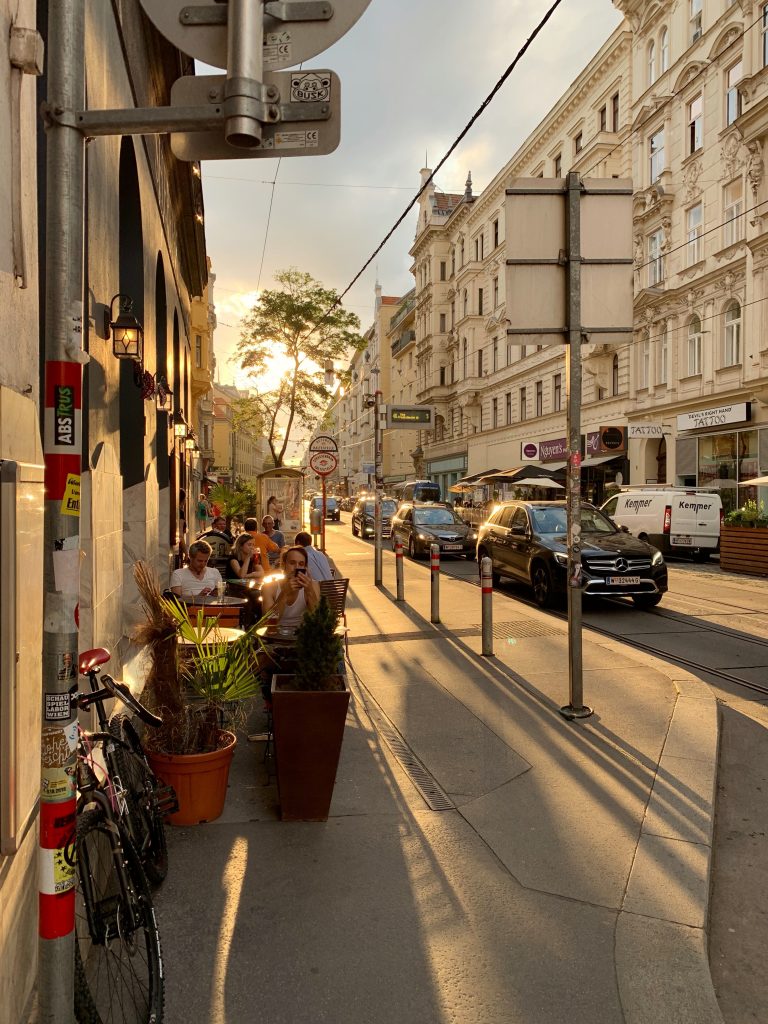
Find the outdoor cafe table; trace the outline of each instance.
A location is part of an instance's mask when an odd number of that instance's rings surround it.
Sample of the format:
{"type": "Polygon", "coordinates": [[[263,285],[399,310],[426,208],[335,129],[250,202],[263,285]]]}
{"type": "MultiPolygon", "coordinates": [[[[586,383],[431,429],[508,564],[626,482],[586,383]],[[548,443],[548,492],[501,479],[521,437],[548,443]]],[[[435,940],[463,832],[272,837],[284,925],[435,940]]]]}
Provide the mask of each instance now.
{"type": "Polygon", "coordinates": [[[235,597],[212,595],[197,595],[186,597],[182,594],[182,600],[185,601],[190,618],[194,625],[198,609],[202,609],[205,616],[218,618],[223,626],[239,625],[240,617],[240,610],[250,603],[246,597],[235,597]]]}

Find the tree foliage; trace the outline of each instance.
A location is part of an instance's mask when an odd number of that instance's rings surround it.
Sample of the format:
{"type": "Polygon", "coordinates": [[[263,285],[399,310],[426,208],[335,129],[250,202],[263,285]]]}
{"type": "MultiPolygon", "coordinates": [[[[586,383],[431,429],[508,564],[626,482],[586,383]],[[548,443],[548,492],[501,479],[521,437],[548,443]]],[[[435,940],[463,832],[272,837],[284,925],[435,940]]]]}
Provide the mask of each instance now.
{"type": "Polygon", "coordinates": [[[275,465],[282,466],[292,432],[296,427],[311,430],[331,401],[332,395],[324,380],[324,368],[327,361],[347,360],[353,351],[364,347],[359,318],[338,304],[338,297],[307,273],[291,268],[275,274],[279,289],[262,291],[253,309],[241,320],[241,334],[237,350],[242,368],[250,371],[255,386],[268,369],[270,358],[276,354],[284,354],[291,363],[276,388],[239,401],[235,409],[235,423],[266,437],[275,465]]]}

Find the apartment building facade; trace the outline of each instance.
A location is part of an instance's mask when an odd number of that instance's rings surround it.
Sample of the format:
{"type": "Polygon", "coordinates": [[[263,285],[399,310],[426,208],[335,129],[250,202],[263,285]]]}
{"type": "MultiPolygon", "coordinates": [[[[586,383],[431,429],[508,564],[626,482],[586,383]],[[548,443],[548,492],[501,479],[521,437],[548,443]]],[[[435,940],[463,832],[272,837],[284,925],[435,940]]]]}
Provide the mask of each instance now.
{"type": "Polygon", "coordinates": [[[208,258],[208,277],[203,296],[193,298],[191,305],[190,331],[192,356],[191,363],[191,378],[192,428],[199,452],[191,466],[191,485],[190,490],[193,500],[214,481],[209,469],[214,463],[213,434],[213,386],[216,363],[214,348],[214,334],[216,327],[216,318],[214,294],[215,275],[208,258]]]}
{"type": "Polygon", "coordinates": [[[236,401],[248,397],[248,391],[232,386],[215,383],[213,387],[213,429],[212,433],[213,449],[213,464],[207,474],[211,479],[233,488],[237,482],[253,484],[264,469],[268,450],[266,438],[257,437],[240,425],[235,424],[236,401]]]}

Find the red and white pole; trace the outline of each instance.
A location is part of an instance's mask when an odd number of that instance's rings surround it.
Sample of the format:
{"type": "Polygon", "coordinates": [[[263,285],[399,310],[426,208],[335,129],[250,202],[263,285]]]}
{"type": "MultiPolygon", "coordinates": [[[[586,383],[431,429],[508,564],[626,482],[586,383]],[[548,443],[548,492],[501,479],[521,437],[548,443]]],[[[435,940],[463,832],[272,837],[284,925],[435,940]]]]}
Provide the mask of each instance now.
{"type": "Polygon", "coordinates": [[[481,561],[481,588],[482,596],[481,600],[482,606],[481,616],[482,628],[482,656],[491,658],[494,654],[493,644],[492,599],[493,590],[492,581],[492,559],[484,556],[481,561]]]}
{"type": "Polygon", "coordinates": [[[403,553],[403,542],[399,540],[395,542],[396,589],[396,601],[401,602],[405,601],[404,594],[404,576],[403,553]]]}
{"type": "Polygon", "coordinates": [[[431,623],[440,623],[439,606],[440,553],[439,544],[430,544],[430,565],[431,587],[431,623]]]}
{"type": "Polygon", "coordinates": [[[326,476],[322,475],[322,507],[321,530],[321,549],[323,553],[325,553],[326,547],[326,476]]]}

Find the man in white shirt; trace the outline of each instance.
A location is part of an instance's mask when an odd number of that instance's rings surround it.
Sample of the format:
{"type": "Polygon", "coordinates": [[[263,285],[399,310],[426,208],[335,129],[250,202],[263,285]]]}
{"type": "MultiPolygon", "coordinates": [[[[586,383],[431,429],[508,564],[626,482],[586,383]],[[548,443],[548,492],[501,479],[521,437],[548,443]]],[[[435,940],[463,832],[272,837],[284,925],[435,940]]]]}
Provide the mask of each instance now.
{"type": "Polygon", "coordinates": [[[206,541],[200,540],[190,545],[188,556],[188,565],[173,572],[171,576],[171,589],[174,594],[183,597],[188,597],[201,595],[205,596],[216,592],[218,583],[223,583],[222,576],[218,570],[207,565],[212,552],[211,546],[206,541]]]}
{"type": "Polygon", "coordinates": [[[309,571],[312,578],[317,581],[334,579],[334,569],[329,560],[323,552],[313,547],[310,534],[304,532],[296,533],[295,543],[305,549],[309,571]]]}

